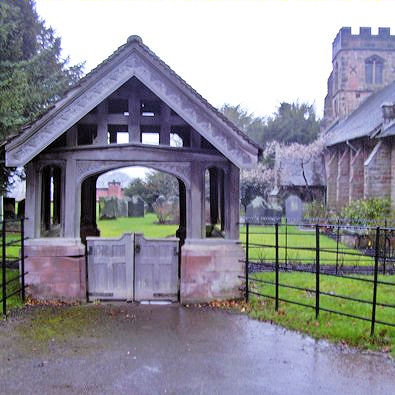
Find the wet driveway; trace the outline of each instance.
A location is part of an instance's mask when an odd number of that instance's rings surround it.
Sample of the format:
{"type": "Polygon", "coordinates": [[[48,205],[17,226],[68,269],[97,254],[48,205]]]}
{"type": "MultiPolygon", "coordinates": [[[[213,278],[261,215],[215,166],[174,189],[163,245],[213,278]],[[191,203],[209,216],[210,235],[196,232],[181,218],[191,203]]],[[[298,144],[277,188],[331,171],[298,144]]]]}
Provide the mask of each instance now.
{"type": "Polygon", "coordinates": [[[252,320],[245,316],[217,310],[186,308],[177,305],[165,306],[124,304],[55,308],[37,308],[0,325],[0,394],[227,394],[395,394],[395,364],[383,356],[342,350],[325,342],[317,342],[309,338],[272,325],[252,320]]]}

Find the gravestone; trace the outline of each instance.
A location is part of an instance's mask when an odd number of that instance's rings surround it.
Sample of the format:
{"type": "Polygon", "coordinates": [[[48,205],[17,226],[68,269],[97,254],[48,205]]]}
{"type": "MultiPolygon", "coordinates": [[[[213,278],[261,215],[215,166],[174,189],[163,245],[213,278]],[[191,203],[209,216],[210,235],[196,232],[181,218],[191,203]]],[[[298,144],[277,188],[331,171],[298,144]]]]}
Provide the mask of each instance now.
{"type": "Polygon", "coordinates": [[[303,214],[303,204],[301,200],[298,196],[294,195],[290,195],[286,198],[285,203],[285,209],[286,217],[288,222],[297,223],[301,223],[302,218],[303,214]]]}
{"type": "Polygon", "coordinates": [[[266,202],[262,197],[258,196],[247,206],[246,211],[245,221],[247,222],[269,224],[277,222],[281,220],[282,214],[282,210],[277,207],[273,207],[266,202]]]}
{"type": "Polygon", "coordinates": [[[100,219],[113,219],[117,218],[118,210],[118,199],[114,197],[101,197],[99,200],[99,213],[100,219]]]}
{"type": "Polygon", "coordinates": [[[140,196],[136,195],[131,197],[128,203],[128,217],[144,217],[144,210],[145,202],[140,196]]]}
{"type": "Polygon", "coordinates": [[[4,219],[14,219],[15,217],[15,198],[11,198],[5,197],[3,198],[4,210],[4,219]]]}
{"type": "Polygon", "coordinates": [[[256,222],[258,223],[263,218],[265,214],[265,210],[267,207],[266,203],[262,197],[258,196],[257,197],[253,199],[246,209],[246,221],[249,222],[256,222]]]}
{"type": "Polygon", "coordinates": [[[128,206],[129,198],[126,198],[122,199],[118,199],[118,204],[117,217],[127,217],[128,215],[128,206]]]}

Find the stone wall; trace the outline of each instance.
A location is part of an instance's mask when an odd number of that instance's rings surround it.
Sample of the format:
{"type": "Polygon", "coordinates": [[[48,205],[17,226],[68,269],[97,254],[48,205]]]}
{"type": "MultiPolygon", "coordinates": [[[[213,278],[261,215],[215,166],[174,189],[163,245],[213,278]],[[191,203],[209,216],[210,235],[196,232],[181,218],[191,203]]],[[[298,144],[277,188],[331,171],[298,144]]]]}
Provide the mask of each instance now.
{"type": "Polygon", "coordinates": [[[394,202],[395,196],[395,149],[393,142],[388,138],[384,140],[378,140],[374,143],[366,139],[353,140],[348,146],[346,143],[340,144],[336,147],[330,147],[325,157],[325,161],[327,176],[327,205],[330,210],[335,211],[339,211],[345,206],[353,201],[364,198],[378,198],[391,197],[394,202]]]}
{"type": "Polygon", "coordinates": [[[242,261],[245,257],[244,250],[239,242],[228,240],[207,240],[190,240],[182,247],[181,268],[181,282],[180,287],[181,303],[203,303],[218,299],[231,299],[243,297],[240,288],[243,282],[239,277],[244,275],[244,266],[242,261]]]}
{"type": "Polygon", "coordinates": [[[387,142],[383,140],[380,140],[373,149],[365,162],[364,181],[364,198],[379,198],[390,197],[391,191],[391,145],[387,142]]]}
{"type": "Polygon", "coordinates": [[[25,270],[29,273],[26,275],[27,293],[36,299],[73,301],[78,300],[86,300],[86,280],[85,247],[79,240],[69,239],[34,239],[26,241],[25,250],[26,257],[25,262],[25,270]]]}

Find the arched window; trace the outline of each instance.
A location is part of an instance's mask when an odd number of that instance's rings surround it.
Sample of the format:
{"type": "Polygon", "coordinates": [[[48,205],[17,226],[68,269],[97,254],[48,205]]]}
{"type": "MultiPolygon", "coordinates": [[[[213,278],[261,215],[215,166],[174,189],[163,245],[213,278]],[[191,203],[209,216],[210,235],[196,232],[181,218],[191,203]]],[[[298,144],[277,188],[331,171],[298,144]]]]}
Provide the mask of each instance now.
{"type": "Polygon", "coordinates": [[[365,80],[367,84],[382,84],[383,82],[383,72],[384,60],[378,56],[375,55],[365,60],[365,80]]]}

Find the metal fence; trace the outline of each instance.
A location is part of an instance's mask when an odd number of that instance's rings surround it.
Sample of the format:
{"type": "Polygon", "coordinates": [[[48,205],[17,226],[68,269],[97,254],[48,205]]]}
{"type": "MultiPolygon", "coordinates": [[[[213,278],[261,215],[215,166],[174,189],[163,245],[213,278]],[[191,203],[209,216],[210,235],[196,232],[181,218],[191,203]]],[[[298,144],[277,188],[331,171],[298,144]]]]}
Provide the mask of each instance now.
{"type": "Polygon", "coordinates": [[[2,308],[3,317],[7,315],[7,301],[13,296],[19,294],[23,302],[25,301],[25,291],[26,287],[25,282],[25,275],[26,275],[24,262],[25,258],[24,241],[26,240],[24,230],[24,219],[9,219],[1,221],[0,220],[2,253],[1,268],[1,285],[0,283],[1,297],[0,301],[2,308]],[[19,271],[18,275],[13,274],[13,270],[8,269],[15,269],[19,271]]]}
{"type": "Polygon", "coordinates": [[[245,280],[245,297],[248,302],[250,294],[275,300],[275,310],[278,311],[280,301],[314,309],[316,319],[322,311],[370,322],[372,336],[374,333],[376,323],[395,328],[395,320],[386,321],[377,319],[376,315],[377,305],[382,309],[395,309],[395,304],[379,302],[377,298],[379,286],[394,287],[393,299],[395,303],[395,277],[390,276],[395,274],[395,228],[388,227],[343,224],[338,220],[320,224],[302,223],[291,225],[285,221],[275,224],[266,219],[264,223],[245,223],[240,226],[241,236],[245,249],[245,275],[241,277],[245,280]],[[371,300],[321,290],[321,276],[330,276],[342,280],[347,279],[368,285],[371,292],[371,300]],[[327,297],[345,300],[352,303],[367,304],[371,306],[370,316],[363,316],[336,309],[328,308],[321,304],[321,295],[327,297]],[[287,272],[302,272],[315,277],[315,287],[302,287],[280,281],[281,274],[287,272]],[[282,297],[280,290],[283,288],[306,292],[315,296],[314,304],[308,304],[300,301],[282,297]],[[254,272],[274,272],[274,281],[269,281],[254,272]],[[274,287],[273,294],[261,292],[263,286],[274,287]],[[387,275],[380,279],[379,275],[387,275]]]}

